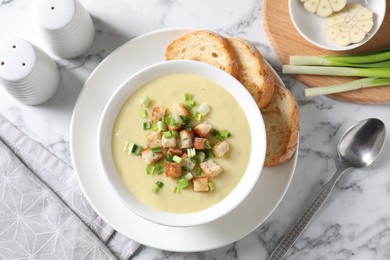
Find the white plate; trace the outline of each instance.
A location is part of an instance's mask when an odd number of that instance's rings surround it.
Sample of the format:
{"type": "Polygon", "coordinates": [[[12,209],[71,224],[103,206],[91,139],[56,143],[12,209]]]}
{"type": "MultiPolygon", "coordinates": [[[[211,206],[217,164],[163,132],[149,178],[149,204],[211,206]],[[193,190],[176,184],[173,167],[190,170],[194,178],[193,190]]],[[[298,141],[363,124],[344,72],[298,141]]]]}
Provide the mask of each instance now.
{"type": "Polygon", "coordinates": [[[374,12],[374,25],[372,29],[362,42],[345,46],[340,46],[336,44],[330,39],[326,38],[325,18],[309,12],[305,8],[300,0],[289,0],[289,11],[292,22],[299,33],[309,42],[321,48],[329,50],[340,51],[353,49],[358,47],[369,41],[379,29],[384,19],[386,11],[386,0],[347,0],[347,3],[354,2],[358,3],[370,9],[374,12]]]}
{"type": "Polygon", "coordinates": [[[133,73],[151,64],[163,61],[166,46],[173,40],[191,30],[189,29],[167,29],[150,33],[136,38],[123,45],[103,60],[90,76],[85,84],[74,109],[71,125],[70,147],[74,168],[80,185],[86,197],[98,214],[117,231],[142,244],[164,250],[183,252],[204,251],[224,246],[236,241],[253,231],[272,213],[284,195],[292,178],[297,158],[297,152],[291,161],[281,166],[264,170],[253,190],[241,205],[230,213],[222,218],[204,225],[181,228],[165,226],[150,222],[131,212],[115,195],[111,190],[98,163],[97,130],[100,117],[106,103],[117,88],[133,73]]]}

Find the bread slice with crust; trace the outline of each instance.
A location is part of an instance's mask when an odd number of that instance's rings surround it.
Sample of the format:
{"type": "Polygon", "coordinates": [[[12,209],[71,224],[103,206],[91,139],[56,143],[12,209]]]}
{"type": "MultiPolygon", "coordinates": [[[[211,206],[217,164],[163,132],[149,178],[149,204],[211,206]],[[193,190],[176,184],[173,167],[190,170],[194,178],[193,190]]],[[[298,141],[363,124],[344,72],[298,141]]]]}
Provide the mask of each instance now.
{"type": "Polygon", "coordinates": [[[260,108],[264,108],[270,104],[273,95],[274,87],[274,77],[272,73],[266,63],[263,57],[257,48],[251,43],[245,40],[238,38],[227,38],[234,51],[238,61],[239,68],[239,72],[237,78],[246,88],[251,94],[257,103],[260,108]]]}
{"type": "Polygon", "coordinates": [[[219,68],[225,71],[235,77],[238,75],[238,66],[236,58],[232,48],[226,39],[222,36],[214,32],[203,30],[198,30],[187,33],[175,40],[167,47],[165,55],[166,60],[184,59],[201,61],[219,68]]]}
{"type": "Polygon", "coordinates": [[[296,150],[298,141],[299,131],[299,121],[297,101],[290,91],[278,82],[275,82],[273,96],[270,104],[266,108],[260,109],[264,120],[266,130],[267,142],[266,156],[264,166],[269,167],[275,166],[286,162],[290,160],[296,150]]]}

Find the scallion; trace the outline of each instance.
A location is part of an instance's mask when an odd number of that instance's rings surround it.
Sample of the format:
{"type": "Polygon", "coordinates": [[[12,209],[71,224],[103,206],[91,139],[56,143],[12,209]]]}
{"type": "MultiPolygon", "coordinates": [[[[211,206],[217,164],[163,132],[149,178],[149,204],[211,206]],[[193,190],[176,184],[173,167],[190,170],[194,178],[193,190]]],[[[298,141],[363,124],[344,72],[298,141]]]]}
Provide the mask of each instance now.
{"type": "Polygon", "coordinates": [[[173,156],[175,155],[168,153],[166,155],[166,160],[169,162],[173,162],[173,156]]]}
{"type": "Polygon", "coordinates": [[[205,153],[201,151],[198,151],[195,157],[198,163],[200,163],[204,161],[206,157],[205,153]]]}
{"type": "Polygon", "coordinates": [[[150,164],[149,163],[146,167],[146,173],[149,175],[153,175],[155,170],[155,166],[154,166],[150,164]]]}
{"type": "Polygon", "coordinates": [[[201,113],[199,111],[195,110],[191,110],[190,114],[192,119],[196,120],[197,121],[201,121],[202,117],[201,113]]]}
{"type": "Polygon", "coordinates": [[[162,151],[161,148],[162,147],[154,147],[152,148],[151,149],[152,153],[160,153],[162,151]]]}
{"type": "Polygon", "coordinates": [[[156,131],[161,132],[165,131],[167,127],[165,123],[161,121],[158,121],[156,125],[156,131]]]}
{"type": "Polygon", "coordinates": [[[131,153],[135,144],[127,140],[125,143],[124,149],[124,153],[125,152],[129,154],[131,153]]]}
{"type": "Polygon", "coordinates": [[[146,109],[141,109],[141,117],[143,118],[147,118],[148,117],[148,113],[146,109]]]}
{"type": "Polygon", "coordinates": [[[146,130],[151,129],[152,126],[150,121],[145,121],[147,122],[143,122],[143,129],[146,130]]]}
{"type": "Polygon", "coordinates": [[[185,178],[181,178],[183,179],[179,179],[178,184],[179,189],[183,189],[189,186],[189,180],[185,178]]]}
{"type": "Polygon", "coordinates": [[[134,144],[136,145],[133,146],[132,153],[133,153],[138,156],[139,155],[140,155],[142,150],[142,146],[134,144]]]}
{"type": "Polygon", "coordinates": [[[162,188],[163,188],[164,184],[163,182],[159,181],[157,181],[154,185],[152,189],[153,192],[156,193],[162,188]]]}
{"type": "Polygon", "coordinates": [[[354,81],[336,85],[330,86],[326,86],[311,88],[307,88],[304,92],[305,96],[310,96],[325,95],[337,93],[365,88],[375,87],[382,86],[389,86],[390,84],[390,79],[388,78],[365,78],[357,80],[354,81]]]}
{"type": "Polygon", "coordinates": [[[200,167],[197,167],[195,171],[195,176],[199,177],[200,176],[202,175],[202,172],[200,167]]]}
{"type": "Polygon", "coordinates": [[[175,163],[181,164],[183,160],[182,158],[176,155],[173,155],[172,161],[177,162],[175,163]]]}
{"type": "Polygon", "coordinates": [[[158,175],[160,175],[164,173],[164,165],[163,163],[159,163],[155,165],[155,173],[158,175]]]}
{"type": "Polygon", "coordinates": [[[194,148],[188,148],[187,150],[187,154],[189,158],[192,158],[196,156],[196,149],[194,148]]]}
{"type": "Polygon", "coordinates": [[[384,50],[376,51],[363,54],[353,55],[340,55],[318,56],[290,56],[290,65],[311,65],[334,66],[340,66],[340,64],[369,64],[385,62],[390,60],[390,49],[386,49],[384,50]]]}
{"type": "Polygon", "coordinates": [[[185,101],[192,101],[193,99],[192,94],[188,93],[185,93],[185,101]]]}
{"type": "Polygon", "coordinates": [[[320,66],[303,66],[287,65],[283,65],[283,73],[290,74],[300,74],[319,75],[342,76],[348,76],[371,77],[375,77],[390,78],[390,68],[360,68],[342,67],[320,66]]]}
{"type": "Polygon", "coordinates": [[[214,182],[210,181],[208,184],[209,188],[210,191],[214,191],[216,187],[215,186],[214,182]]]}
{"type": "Polygon", "coordinates": [[[189,172],[187,172],[184,176],[185,179],[189,180],[193,179],[193,175],[189,172]]]}
{"type": "Polygon", "coordinates": [[[147,96],[146,95],[143,99],[142,98],[140,102],[141,104],[142,105],[145,107],[148,107],[151,101],[149,97],[147,96]]]}
{"type": "Polygon", "coordinates": [[[204,116],[210,112],[211,110],[208,104],[204,103],[203,103],[198,107],[197,111],[203,116],[204,116]]]}

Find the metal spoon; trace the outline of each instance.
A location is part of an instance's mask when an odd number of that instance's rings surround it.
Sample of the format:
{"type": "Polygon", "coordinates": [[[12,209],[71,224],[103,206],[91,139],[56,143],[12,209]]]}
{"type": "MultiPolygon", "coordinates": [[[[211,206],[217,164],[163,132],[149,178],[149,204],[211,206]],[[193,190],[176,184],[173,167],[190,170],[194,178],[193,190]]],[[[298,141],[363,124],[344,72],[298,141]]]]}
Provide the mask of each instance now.
{"type": "Polygon", "coordinates": [[[283,259],[288,251],[303,231],[315,214],[327,199],[336,183],[344,172],[350,168],[361,168],[370,165],[378,156],[383,146],[386,132],[384,123],[378,119],[372,118],[370,119],[362,120],[347,130],[341,138],[337,147],[337,151],[340,158],[340,164],[335,174],[323,187],[309,206],[305,210],[293,226],[279,243],[267,260],[276,260],[283,259]]]}

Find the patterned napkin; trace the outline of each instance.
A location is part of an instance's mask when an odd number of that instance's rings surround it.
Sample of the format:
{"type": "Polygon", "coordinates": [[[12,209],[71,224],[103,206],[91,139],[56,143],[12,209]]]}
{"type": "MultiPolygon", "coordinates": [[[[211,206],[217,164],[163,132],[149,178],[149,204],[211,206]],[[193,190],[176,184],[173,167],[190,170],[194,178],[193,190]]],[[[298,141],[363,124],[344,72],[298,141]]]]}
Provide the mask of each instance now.
{"type": "Polygon", "coordinates": [[[128,259],[137,249],[140,245],[115,231],[96,214],[83,195],[79,187],[72,168],[67,165],[45,149],[25,135],[0,116],[0,259],[22,259],[26,258],[55,259],[128,259]]]}

